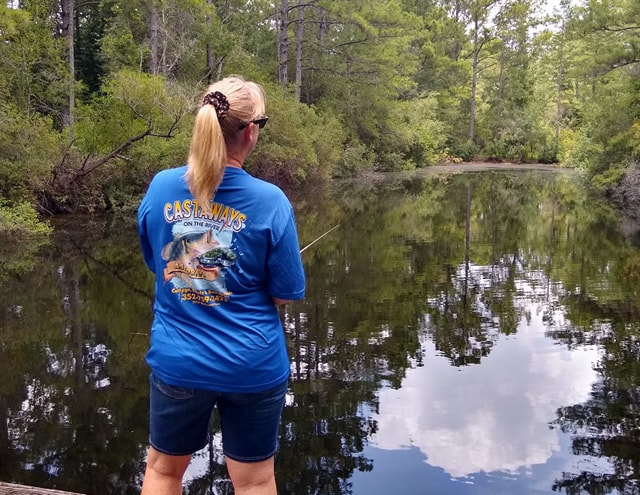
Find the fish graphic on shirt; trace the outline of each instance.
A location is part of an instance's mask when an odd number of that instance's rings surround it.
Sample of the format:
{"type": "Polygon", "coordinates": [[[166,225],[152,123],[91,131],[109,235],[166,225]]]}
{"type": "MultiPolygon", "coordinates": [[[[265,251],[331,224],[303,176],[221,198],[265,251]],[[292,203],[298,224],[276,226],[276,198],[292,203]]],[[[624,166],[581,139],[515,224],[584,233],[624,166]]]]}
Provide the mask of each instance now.
{"type": "Polygon", "coordinates": [[[193,232],[181,234],[176,236],[173,241],[165,245],[162,251],[162,258],[168,261],[165,271],[165,281],[177,277],[193,288],[192,279],[204,279],[212,281],[218,276],[219,268],[203,266],[198,258],[216,248],[220,244],[215,238],[212,230],[208,230],[204,232],[193,232]]]}
{"type": "Polygon", "coordinates": [[[204,232],[196,232],[181,234],[163,248],[162,255],[164,260],[182,262],[186,266],[196,268],[199,263],[197,258],[215,248],[219,243],[214,237],[212,229],[204,232]]]}

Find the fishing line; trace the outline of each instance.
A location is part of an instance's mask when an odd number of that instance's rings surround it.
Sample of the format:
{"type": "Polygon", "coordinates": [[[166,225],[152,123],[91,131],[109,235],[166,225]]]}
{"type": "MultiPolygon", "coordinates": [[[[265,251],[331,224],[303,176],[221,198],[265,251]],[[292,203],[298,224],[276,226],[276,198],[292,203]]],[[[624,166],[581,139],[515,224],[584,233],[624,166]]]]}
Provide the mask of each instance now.
{"type": "Polygon", "coordinates": [[[317,242],[340,226],[340,224],[338,224],[327,231],[311,242],[305,246],[300,250],[300,253],[304,252],[304,251],[317,242]]]}

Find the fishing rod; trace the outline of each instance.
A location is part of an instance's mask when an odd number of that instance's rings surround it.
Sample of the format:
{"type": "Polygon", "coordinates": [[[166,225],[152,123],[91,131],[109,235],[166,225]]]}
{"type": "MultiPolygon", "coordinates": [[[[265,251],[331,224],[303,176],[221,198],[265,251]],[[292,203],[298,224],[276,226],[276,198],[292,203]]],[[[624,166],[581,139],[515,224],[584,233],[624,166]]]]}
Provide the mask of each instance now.
{"type": "Polygon", "coordinates": [[[300,254],[317,242],[340,226],[340,224],[337,224],[337,225],[333,227],[308,244],[305,246],[300,250],[300,254]]]}

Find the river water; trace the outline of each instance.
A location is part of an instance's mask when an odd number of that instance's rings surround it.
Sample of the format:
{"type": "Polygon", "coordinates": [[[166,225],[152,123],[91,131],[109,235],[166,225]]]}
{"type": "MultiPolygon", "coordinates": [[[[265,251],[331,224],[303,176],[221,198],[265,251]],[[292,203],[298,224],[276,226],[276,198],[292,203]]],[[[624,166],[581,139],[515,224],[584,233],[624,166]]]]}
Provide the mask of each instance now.
{"type": "MultiPolygon", "coordinates": [[[[280,494],[381,495],[400,493],[411,495],[582,494],[639,494],[640,456],[640,248],[614,211],[588,191],[578,175],[570,172],[503,170],[458,174],[441,171],[389,175],[291,193],[303,247],[336,225],[340,226],[302,253],[309,285],[305,299],[287,306],[282,315],[289,346],[292,372],[276,464],[280,494]]],[[[138,493],[147,445],[148,371],[143,359],[148,341],[153,282],[142,261],[132,218],[57,218],[52,242],[45,246],[5,239],[0,257],[0,480],[100,495],[138,493]]],[[[222,458],[218,424],[213,420],[211,444],[196,455],[186,475],[185,492],[191,494],[232,494],[222,458]]]]}

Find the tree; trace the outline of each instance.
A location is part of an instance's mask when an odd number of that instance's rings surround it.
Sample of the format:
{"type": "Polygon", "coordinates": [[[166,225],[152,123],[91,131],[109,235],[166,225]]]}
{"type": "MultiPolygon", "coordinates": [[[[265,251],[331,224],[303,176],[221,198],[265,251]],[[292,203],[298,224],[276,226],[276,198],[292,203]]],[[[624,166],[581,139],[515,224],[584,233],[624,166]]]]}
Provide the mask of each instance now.
{"type": "Polygon", "coordinates": [[[502,4],[495,16],[495,54],[493,58],[495,65],[484,74],[485,88],[482,99],[484,104],[488,107],[483,116],[485,150],[490,150],[495,154],[487,156],[521,161],[534,159],[540,145],[541,135],[538,122],[542,121],[536,102],[532,101],[534,80],[530,64],[532,48],[529,34],[539,21],[535,18],[532,1],[526,0],[516,0],[502,4]]]}
{"type": "Polygon", "coordinates": [[[565,52],[566,32],[569,15],[570,3],[568,0],[562,0],[560,4],[560,30],[557,35],[558,39],[558,48],[556,88],[556,112],[555,135],[556,143],[559,143],[560,131],[560,125],[562,120],[563,110],[563,88],[565,84],[565,74],[566,70],[565,65],[566,63],[565,52]]]}
{"type": "Polygon", "coordinates": [[[74,35],[75,13],[75,0],[60,0],[60,18],[58,30],[67,47],[66,55],[68,66],[68,78],[69,82],[68,95],[68,105],[63,112],[63,127],[68,127],[71,143],[74,139],[74,122],[75,100],[75,39],[74,35]]]}
{"type": "Polygon", "coordinates": [[[471,65],[465,55],[471,51],[469,38],[466,32],[466,22],[459,2],[451,1],[434,2],[421,0],[405,1],[408,9],[421,17],[425,25],[413,46],[420,60],[420,66],[415,78],[417,85],[416,91],[435,96],[437,100],[437,119],[446,125],[443,134],[447,137],[446,144],[457,151],[462,149],[461,143],[468,142],[468,106],[471,82],[471,65]]]}
{"type": "Polygon", "coordinates": [[[575,26],[583,35],[593,56],[593,68],[598,73],[603,73],[627,66],[632,66],[640,63],[640,44],[638,37],[640,30],[640,11],[636,2],[623,0],[589,0],[585,6],[576,10],[577,17],[575,26]]]}
{"type": "Polygon", "coordinates": [[[112,20],[112,12],[108,1],[77,0],[75,7],[75,26],[74,30],[75,44],[74,52],[75,56],[76,92],[76,97],[85,100],[99,91],[103,80],[106,74],[104,57],[101,51],[101,41],[109,24],[112,20]]]}
{"type": "Polygon", "coordinates": [[[295,82],[295,101],[300,103],[302,81],[303,65],[303,55],[304,33],[304,20],[305,0],[298,0],[296,27],[296,59],[295,82]]]}
{"type": "Polygon", "coordinates": [[[480,58],[483,50],[489,43],[495,39],[495,36],[491,29],[490,25],[492,18],[492,10],[496,4],[501,0],[463,0],[462,4],[465,14],[469,21],[472,46],[472,75],[470,101],[469,130],[469,142],[476,143],[476,117],[478,81],[480,73],[494,62],[490,61],[484,66],[483,64],[484,59],[480,58]]]}
{"type": "Polygon", "coordinates": [[[56,6],[45,0],[29,2],[28,8],[21,10],[11,9],[4,5],[0,6],[0,23],[2,43],[0,47],[0,57],[4,69],[0,75],[0,79],[3,83],[0,97],[4,101],[14,103],[18,110],[29,115],[36,113],[54,118],[56,127],[63,128],[63,111],[68,105],[67,71],[59,38],[54,40],[53,35],[56,29],[56,6]]]}
{"type": "Polygon", "coordinates": [[[289,4],[288,0],[280,0],[280,2],[275,4],[280,8],[277,11],[278,41],[277,45],[278,61],[278,82],[285,87],[288,83],[288,66],[289,60],[288,51],[289,47],[288,46],[289,40],[288,36],[289,22],[289,4]]]}
{"type": "Polygon", "coordinates": [[[394,128],[396,123],[391,120],[392,103],[415,87],[411,77],[417,68],[417,57],[410,47],[416,31],[422,24],[418,17],[403,10],[399,0],[387,1],[376,0],[372,2],[322,2],[304,16],[309,22],[318,26],[318,31],[312,32],[304,59],[313,62],[312,70],[306,71],[307,77],[302,82],[302,95],[306,95],[305,102],[319,106],[341,116],[349,129],[349,146],[362,142],[371,147],[382,169],[406,167],[407,142],[399,143],[394,128]]]}
{"type": "MultiPolygon", "coordinates": [[[[68,148],[39,191],[40,201],[51,211],[64,211],[91,210],[99,207],[109,183],[132,169],[129,164],[123,172],[117,162],[129,163],[132,146],[148,138],[170,139],[178,135],[179,124],[190,107],[189,98],[184,95],[180,86],[168,82],[160,77],[123,70],[113,76],[103,87],[104,94],[95,98],[92,105],[82,105],[79,109],[77,132],[77,147],[68,148]],[[103,190],[96,194],[91,185],[97,175],[103,183],[103,190]],[[126,125],[121,125],[126,116],[126,125]]],[[[186,153],[187,146],[182,139],[173,144],[182,148],[181,154],[186,153]]],[[[146,168],[146,162],[138,158],[134,167],[146,168]]],[[[135,179],[144,182],[149,178],[142,174],[135,179]]]]}
{"type": "Polygon", "coordinates": [[[574,70],[582,89],[576,96],[579,115],[575,143],[569,150],[571,157],[569,162],[586,170],[596,185],[608,193],[612,193],[619,182],[623,180],[627,167],[632,166],[638,155],[635,145],[635,125],[640,117],[640,101],[638,97],[639,76],[637,72],[638,62],[638,33],[640,29],[640,12],[634,2],[604,0],[588,2],[585,6],[573,9],[568,25],[568,31],[573,41],[574,48],[580,55],[580,63],[574,70]]]}

